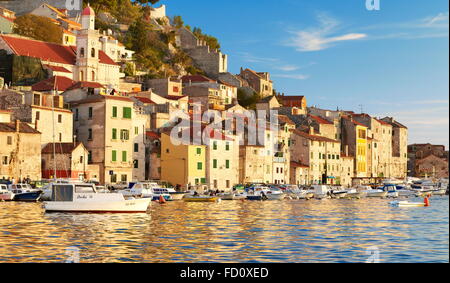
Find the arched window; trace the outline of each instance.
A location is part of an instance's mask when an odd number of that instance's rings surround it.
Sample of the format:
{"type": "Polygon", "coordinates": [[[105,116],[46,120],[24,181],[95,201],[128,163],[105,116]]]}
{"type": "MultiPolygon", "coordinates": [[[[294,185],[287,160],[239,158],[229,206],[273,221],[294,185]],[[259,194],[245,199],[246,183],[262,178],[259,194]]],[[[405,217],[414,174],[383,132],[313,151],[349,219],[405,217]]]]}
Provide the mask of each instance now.
{"type": "Polygon", "coordinates": [[[80,50],[80,57],[84,57],[85,55],[85,50],[86,49],[82,48],[80,50]]]}
{"type": "Polygon", "coordinates": [[[80,81],[83,81],[84,79],[84,72],[82,71],[80,71],[80,81]]]}
{"type": "Polygon", "coordinates": [[[91,51],[91,57],[94,58],[96,57],[96,53],[95,48],[92,48],[91,51]]]}
{"type": "Polygon", "coordinates": [[[95,71],[92,71],[92,81],[95,81],[95,71]]]}

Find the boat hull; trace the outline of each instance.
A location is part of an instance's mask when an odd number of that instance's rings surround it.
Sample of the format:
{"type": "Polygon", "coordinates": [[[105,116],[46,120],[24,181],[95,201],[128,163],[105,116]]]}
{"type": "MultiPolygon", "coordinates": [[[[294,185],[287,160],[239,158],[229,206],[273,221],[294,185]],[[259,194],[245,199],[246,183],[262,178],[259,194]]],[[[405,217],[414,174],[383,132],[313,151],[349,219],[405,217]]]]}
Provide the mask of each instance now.
{"type": "Polygon", "coordinates": [[[347,193],[346,198],[351,199],[360,199],[364,197],[365,196],[361,193],[359,192],[355,192],[357,193],[347,193]]]}
{"type": "Polygon", "coordinates": [[[447,191],[446,189],[441,189],[443,190],[438,190],[433,192],[433,195],[438,196],[442,196],[446,195],[447,191]]]}
{"type": "Polygon", "coordinates": [[[12,194],[0,194],[0,201],[12,201],[14,198],[14,194],[10,193],[12,194]]]}
{"type": "Polygon", "coordinates": [[[427,205],[424,203],[413,203],[407,202],[397,201],[395,202],[391,202],[390,205],[396,207],[424,207],[427,205]]]}
{"type": "Polygon", "coordinates": [[[150,205],[151,201],[150,199],[136,199],[132,200],[101,202],[90,201],[82,202],[45,202],[44,205],[46,212],[88,213],[145,213],[150,205]]]}
{"type": "Polygon", "coordinates": [[[186,194],[187,193],[170,193],[170,195],[173,201],[178,201],[183,199],[186,194]]]}
{"type": "Polygon", "coordinates": [[[28,193],[23,193],[14,195],[14,201],[27,202],[35,202],[39,201],[41,194],[41,192],[30,192],[28,193]]]}
{"type": "Polygon", "coordinates": [[[256,196],[247,196],[247,200],[252,201],[262,201],[263,199],[264,198],[260,195],[256,196]]]}
{"type": "Polygon", "coordinates": [[[285,197],[285,195],[283,194],[267,194],[268,201],[269,200],[283,200],[285,197]]]}
{"type": "Polygon", "coordinates": [[[388,196],[388,192],[371,192],[366,194],[366,197],[371,198],[386,198],[388,196]]]}

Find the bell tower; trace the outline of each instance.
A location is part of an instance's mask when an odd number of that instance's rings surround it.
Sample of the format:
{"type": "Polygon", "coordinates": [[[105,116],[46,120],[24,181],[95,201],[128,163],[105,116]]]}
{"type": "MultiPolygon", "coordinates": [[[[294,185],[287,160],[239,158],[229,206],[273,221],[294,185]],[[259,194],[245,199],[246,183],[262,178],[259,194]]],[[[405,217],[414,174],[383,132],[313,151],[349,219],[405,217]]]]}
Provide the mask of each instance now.
{"type": "Polygon", "coordinates": [[[98,81],[99,55],[100,45],[99,38],[99,34],[97,30],[95,30],[95,12],[89,5],[82,11],[81,18],[82,29],[77,33],[77,55],[76,64],[78,67],[78,73],[74,76],[79,81],[85,81],[94,82],[98,81]]]}

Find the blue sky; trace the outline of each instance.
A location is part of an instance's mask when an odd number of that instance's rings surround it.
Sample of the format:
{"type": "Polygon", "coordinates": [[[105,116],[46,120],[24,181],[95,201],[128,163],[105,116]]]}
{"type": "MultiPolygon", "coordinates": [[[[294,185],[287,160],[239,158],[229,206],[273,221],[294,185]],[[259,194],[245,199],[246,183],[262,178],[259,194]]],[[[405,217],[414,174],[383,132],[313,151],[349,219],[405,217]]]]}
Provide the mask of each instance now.
{"type": "Polygon", "coordinates": [[[449,47],[448,43],[449,23],[448,0],[423,1],[415,0],[381,0],[381,10],[369,12],[366,8],[366,0],[280,0],[276,1],[262,0],[233,1],[179,0],[169,0],[159,2],[167,5],[168,16],[181,15],[187,24],[200,27],[206,33],[214,35],[220,40],[223,52],[229,55],[229,72],[238,73],[241,66],[271,73],[277,91],[290,95],[306,95],[309,104],[329,109],[337,108],[364,112],[376,116],[392,116],[410,128],[410,143],[428,142],[449,145],[449,47]]]}

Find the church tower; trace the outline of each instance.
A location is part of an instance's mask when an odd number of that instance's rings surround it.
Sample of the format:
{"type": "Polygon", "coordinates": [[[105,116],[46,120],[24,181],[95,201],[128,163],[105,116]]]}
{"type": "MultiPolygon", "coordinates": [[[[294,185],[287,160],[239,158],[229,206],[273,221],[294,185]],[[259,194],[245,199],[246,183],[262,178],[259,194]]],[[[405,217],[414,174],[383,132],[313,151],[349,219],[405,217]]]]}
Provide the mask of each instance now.
{"type": "Polygon", "coordinates": [[[99,57],[100,44],[99,39],[99,34],[97,30],[95,30],[95,12],[89,5],[82,11],[81,18],[82,29],[77,33],[77,55],[76,64],[78,67],[78,74],[75,76],[78,81],[85,81],[94,82],[98,81],[99,57]]]}

